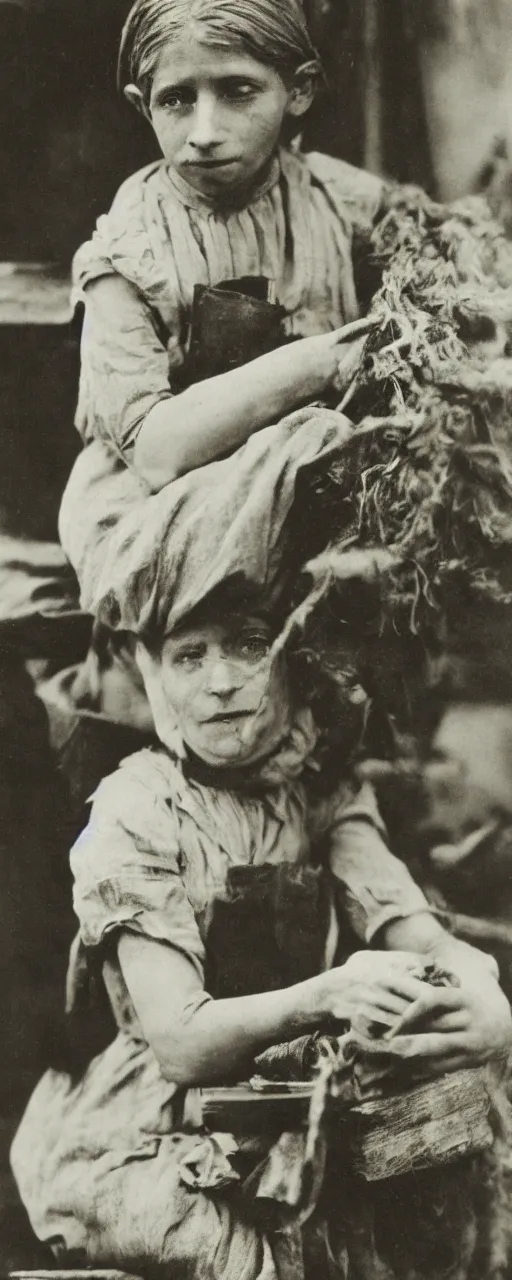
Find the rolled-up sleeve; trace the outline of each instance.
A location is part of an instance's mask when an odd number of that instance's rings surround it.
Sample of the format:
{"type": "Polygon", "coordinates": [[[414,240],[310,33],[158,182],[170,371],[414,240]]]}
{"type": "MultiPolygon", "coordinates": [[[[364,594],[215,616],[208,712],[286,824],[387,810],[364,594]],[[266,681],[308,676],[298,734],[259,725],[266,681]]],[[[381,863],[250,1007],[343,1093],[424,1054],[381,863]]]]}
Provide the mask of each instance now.
{"type": "Polygon", "coordinates": [[[358,938],[369,945],[383,927],[393,921],[431,910],[429,903],[403,863],[391,853],[386,843],[386,830],[381,818],[371,784],[365,783],[355,797],[348,801],[344,798],[335,810],[328,834],[328,864],[335,881],[338,901],[358,938]]]}
{"type": "Polygon", "coordinates": [[[151,310],[133,285],[118,275],[109,274],[88,282],[84,295],[85,308],[82,333],[80,386],[76,425],[84,440],[99,439],[115,450],[130,465],[136,438],[147,415],[154,406],[171,396],[169,380],[169,357],[167,348],[159,336],[151,310]]]}
{"type": "Polygon", "coordinates": [[[102,783],[95,797],[89,824],[71,851],[71,864],[74,880],[74,908],[79,921],[82,941],[87,948],[98,948],[111,935],[125,929],[170,945],[187,957],[203,982],[204,948],[191,904],[183,882],[175,821],[167,804],[137,779],[133,767],[122,768],[102,783]]]}

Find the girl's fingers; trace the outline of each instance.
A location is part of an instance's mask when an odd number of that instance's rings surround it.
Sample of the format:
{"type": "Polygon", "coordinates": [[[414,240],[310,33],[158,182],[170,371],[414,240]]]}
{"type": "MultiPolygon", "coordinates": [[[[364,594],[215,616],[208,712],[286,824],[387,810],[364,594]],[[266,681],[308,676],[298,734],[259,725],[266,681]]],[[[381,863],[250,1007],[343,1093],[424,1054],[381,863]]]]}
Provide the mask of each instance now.
{"type": "Polygon", "coordinates": [[[393,1025],[393,1037],[394,1039],[407,1032],[425,1015],[426,1005],[424,1000],[421,998],[409,1004],[397,1022],[393,1025]]]}
{"type": "Polygon", "coordinates": [[[395,968],[406,972],[413,971],[419,974],[423,973],[425,968],[425,957],[417,953],[404,951],[397,951],[395,952],[385,952],[373,953],[379,962],[385,965],[389,968],[395,968]]]}
{"type": "Polygon", "coordinates": [[[447,1073],[466,1069],[470,1066],[474,1067],[479,1064],[481,1058],[475,1059],[475,1055],[468,1050],[463,1050],[457,1047],[452,1049],[447,1049],[446,1053],[442,1056],[424,1060],[420,1067],[419,1061],[417,1067],[413,1068],[411,1074],[413,1079],[419,1080],[421,1079],[441,1077],[447,1073]]]}
{"type": "Polygon", "coordinates": [[[404,983],[405,990],[401,992],[395,991],[392,986],[375,984],[368,984],[367,991],[361,993],[357,1002],[357,1016],[361,1013],[373,1021],[380,1021],[390,1026],[401,1025],[403,1020],[408,1016],[408,1011],[422,1006],[421,992],[422,984],[410,983],[404,983]],[[418,986],[420,990],[420,999],[415,998],[418,986]]]}
{"type": "MultiPolygon", "coordinates": [[[[354,1001],[351,1015],[352,1021],[363,1018],[371,1022],[381,1023],[386,1026],[393,1027],[401,1017],[406,1007],[406,1003],[386,991],[382,992],[374,989],[370,989],[360,993],[354,1001]]],[[[339,1008],[335,998],[331,1006],[331,1012],[334,1017],[342,1016],[346,1010],[346,1003],[344,999],[340,1001],[339,1008]]]]}
{"type": "Polygon", "coordinates": [[[428,1003],[430,999],[430,994],[434,989],[420,979],[413,976],[405,976],[391,972],[386,978],[386,985],[394,994],[399,996],[410,1004],[423,999],[428,1003]]]}
{"type": "Polygon", "coordinates": [[[463,1056],[466,1047],[461,1036],[455,1035],[448,1037],[444,1033],[433,1032],[393,1036],[393,1054],[405,1059],[424,1059],[443,1060],[457,1053],[463,1056]]]}
{"type": "Polygon", "coordinates": [[[349,342],[357,338],[367,334],[379,323],[374,317],[364,317],[343,326],[336,331],[334,336],[337,343],[349,342]]]}
{"type": "Polygon", "coordinates": [[[418,1078],[418,1084],[429,1079],[433,1080],[444,1076],[449,1073],[453,1073],[462,1069],[467,1068],[467,1062],[463,1059],[450,1058],[444,1062],[433,1061],[421,1074],[418,1078]]]}
{"type": "Polygon", "coordinates": [[[460,994],[457,989],[449,988],[444,989],[431,987],[424,984],[419,984],[423,989],[415,1001],[409,1004],[395,1030],[398,1035],[423,1019],[429,1016],[431,1028],[433,1024],[433,1016],[437,1011],[439,1018],[444,1014],[455,1013],[461,1010],[460,994]]]}
{"type": "Polygon", "coordinates": [[[364,1003],[368,1006],[383,1013],[387,1013],[396,1021],[397,1018],[402,1017],[405,1011],[409,1006],[409,1001],[388,990],[370,989],[364,1003]]]}
{"type": "Polygon", "coordinates": [[[458,1050],[448,1052],[442,1059],[418,1060],[408,1068],[408,1077],[412,1083],[422,1083],[468,1067],[467,1057],[458,1050]]]}
{"type": "Polygon", "coordinates": [[[457,1032],[462,1032],[468,1029],[469,1023],[467,1012],[462,1009],[446,1013],[432,1019],[429,1025],[429,1031],[446,1033],[457,1032]]]}
{"type": "Polygon", "coordinates": [[[362,1022],[369,1025],[376,1024],[391,1028],[396,1021],[396,1016],[393,1012],[384,1010],[378,1006],[371,1003],[364,1003],[359,1006],[353,1020],[353,1025],[357,1025],[362,1022]]]}
{"type": "Polygon", "coordinates": [[[365,339],[359,339],[346,346],[341,348],[337,365],[337,370],[334,380],[335,386],[339,391],[343,391],[348,385],[351,380],[359,371],[360,362],[365,343],[365,339]]]}

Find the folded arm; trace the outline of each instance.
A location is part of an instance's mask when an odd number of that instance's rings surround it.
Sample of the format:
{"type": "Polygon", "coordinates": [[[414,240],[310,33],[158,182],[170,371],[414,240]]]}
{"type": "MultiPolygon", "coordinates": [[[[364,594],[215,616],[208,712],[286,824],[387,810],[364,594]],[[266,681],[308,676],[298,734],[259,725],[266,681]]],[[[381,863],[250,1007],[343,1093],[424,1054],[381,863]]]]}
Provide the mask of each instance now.
{"type": "Polygon", "coordinates": [[[170,394],[169,357],[150,310],[132,285],[118,276],[105,276],[91,283],[86,290],[86,309],[82,341],[82,390],[85,414],[92,420],[92,430],[109,440],[154,492],[173,479],[239,448],[253,433],[320,395],[336,381],[340,388],[350,381],[359,361],[364,339],[338,343],[338,331],[293,342],[224,374],[199,382],[177,395],[170,394]]]}

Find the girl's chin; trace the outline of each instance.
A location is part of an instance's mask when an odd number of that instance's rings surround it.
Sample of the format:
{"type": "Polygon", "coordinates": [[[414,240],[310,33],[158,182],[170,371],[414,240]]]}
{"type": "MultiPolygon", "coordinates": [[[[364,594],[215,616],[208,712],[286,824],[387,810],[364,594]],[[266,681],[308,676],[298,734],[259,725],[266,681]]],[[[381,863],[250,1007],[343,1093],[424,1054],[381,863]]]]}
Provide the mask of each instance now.
{"type": "Polygon", "coordinates": [[[259,753],[256,749],[250,750],[237,747],[227,747],[213,751],[209,751],[202,749],[200,751],[196,749],[195,754],[199,756],[205,763],[213,767],[234,767],[249,764],[254,760],[258,758],[259,753]]]}
{"type": "Polygon", "coordinates": [[[186,180],[188,184],[200,193],[207,195],[229,191],[244,181],[239,172],[239,167],[236,163],[217,166],[192,165],[182,169],[180,176],[186,180]]]}
{"type": "Polygon", "coordinates": [[[216,742],[207,742],[203,741],[189,744],[194,752],[198,756],[208,765],[221,767],[242,765],[250,763],[263,752],[259,741],[240,742],[240,735],[228,730],[219,736],[216,742]]]}

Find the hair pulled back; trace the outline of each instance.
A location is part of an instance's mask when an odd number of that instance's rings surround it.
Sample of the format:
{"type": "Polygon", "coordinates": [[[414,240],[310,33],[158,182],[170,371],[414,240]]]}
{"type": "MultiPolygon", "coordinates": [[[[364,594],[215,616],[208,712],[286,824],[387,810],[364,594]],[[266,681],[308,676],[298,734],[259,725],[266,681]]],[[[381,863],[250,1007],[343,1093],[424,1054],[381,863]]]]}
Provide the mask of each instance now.
{"type": "Polygon", "coordinates": [[[321,72],[318,56],[310,38],[300,0],[135,0],[124,27],[121,40],[118,69],[118,81],[121,88],[128,83],[136,84],[147,101],[159,55],[169,41],[179,38],[188,31],[203,43],[216,48],[242,52],[275,69],[284,76],[292,74],[303,64],[309,64],[312,72],[321,72]]]}

